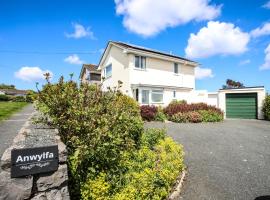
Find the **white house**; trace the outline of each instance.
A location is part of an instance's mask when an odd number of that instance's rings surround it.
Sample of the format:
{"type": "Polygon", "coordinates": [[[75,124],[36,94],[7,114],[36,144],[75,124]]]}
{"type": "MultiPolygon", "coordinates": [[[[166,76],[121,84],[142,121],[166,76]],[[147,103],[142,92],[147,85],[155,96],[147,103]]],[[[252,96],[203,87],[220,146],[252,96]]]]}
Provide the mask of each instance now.
{"type": "Polygon", "coordinates": [[[98,66],[98,69],[101,70],[101,76],[105,78],[102,83],[104,88],[117,86],[119,81],[123,82],[122,89],[121,87],[122,92],[134,98],[141,104],[152,104],[164,106],[170,103],[174,99],[182,99],[190,102],[192,98],[191,97],[195,90],[195,67],[199,64],[195,62],[175,55],[165,53],[158,51],[124,43],[110,41],[105,50],[98,66]]]}
{"type": "MultiPolygon", "coordinates": [[[[227,118],[236,118],[263,119],[262,106],[265,95],[265,90],[263,86],[257,87],[248,87],[237,89],[225,89],[210,93],[206,90],[195,90],[195,69],[198,65],[197,62],[178,56],[142,47],[121,42],[110,41],[105,49],[95,72],[101,72],[101,80],[103,89],[117,87],[120,80],[123,86],[120,89],[123,93],[137,100],[142,105],[146,104],[155,105],[166,106],[173,100],[185,100],[189,103],[196,103],[201,102],[218,107],[222,110],[227,118]]],[[[83,65],[80,78],[91,83],[87,78],[87,65],[83,65]]]]}

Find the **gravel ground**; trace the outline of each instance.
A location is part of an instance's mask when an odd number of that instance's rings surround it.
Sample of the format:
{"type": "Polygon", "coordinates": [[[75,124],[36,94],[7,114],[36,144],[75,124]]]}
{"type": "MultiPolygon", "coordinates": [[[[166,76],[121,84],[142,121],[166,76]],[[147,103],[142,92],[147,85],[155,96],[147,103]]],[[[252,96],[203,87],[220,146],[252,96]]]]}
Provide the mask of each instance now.
{"type": "Polygon", "coordinates": [[[20,111],[12,115],[9,119],[1,121],[0,124],[0,155],[1,157],[6,148],[10,146],[12,143],[13,139],[18,133],[18,132],[22,127],[27,120],[34,111],[34,109],[32,105],[27,105],[20,111]]]}
{"type": "MultiPolygon", "coordinates": [[[[152,122],[145,125],[147,127],[165,127],[169,135],[184,146],[185,152],[185,162],[187,166],[188,174],[182,190],[182,195],[181,199],[188,200],[253,200],[260,196],[270,195],[270,122],[257,120],[228,120],[219,123],[186,124],[166,123],[152,122]]],[[[264,199],[270,199],[270,196],[264,199]]]]}

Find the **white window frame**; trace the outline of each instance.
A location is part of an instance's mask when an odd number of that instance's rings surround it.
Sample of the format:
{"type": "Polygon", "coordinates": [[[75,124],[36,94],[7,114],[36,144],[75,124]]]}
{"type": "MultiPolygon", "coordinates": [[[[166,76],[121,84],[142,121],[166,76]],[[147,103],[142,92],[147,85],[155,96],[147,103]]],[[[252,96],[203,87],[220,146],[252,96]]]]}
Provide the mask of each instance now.
{"type": "Polygon", "coordinates": [[[146,57],[144,56],[135,55],[134,58],[134,67],[137,69],[145,70],[146,68],[146,57]],[[140,59],[139,60],[139,66],[136,66],[136,58],[140,59]]]}
{"type": "Polygon", "coordinates": [[[152,89],[151,92],[151,103],[158,104],[162,104],[164,101],[164,91],[160,89],[152,89]],[[160,101],[153,101],[152,95],[155,94],[162,95],[162,100],[160,101]]]}
{"type": "Polygon", "coordinates": [[[110,78],[111,76],[112,78],[112,64],[107,65],[103,70],[105,80],[106,79],[110,78]],[[107,68],[110,67],[111,67],[111,73],[108,77],[107,72],[107,68]]]}

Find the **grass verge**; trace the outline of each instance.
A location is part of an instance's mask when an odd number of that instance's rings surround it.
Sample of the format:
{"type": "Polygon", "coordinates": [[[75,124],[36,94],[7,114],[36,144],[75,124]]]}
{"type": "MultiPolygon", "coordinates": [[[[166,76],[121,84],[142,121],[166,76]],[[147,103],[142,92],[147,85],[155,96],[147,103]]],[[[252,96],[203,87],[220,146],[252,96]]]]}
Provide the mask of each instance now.
{"type": "Polygon", "coordinates": [[[6,119],[12,115],[14,113],[22,109],[22,108],[28,104],[29,103],[23,102],[0,102],[0,121],[6,119]]]}

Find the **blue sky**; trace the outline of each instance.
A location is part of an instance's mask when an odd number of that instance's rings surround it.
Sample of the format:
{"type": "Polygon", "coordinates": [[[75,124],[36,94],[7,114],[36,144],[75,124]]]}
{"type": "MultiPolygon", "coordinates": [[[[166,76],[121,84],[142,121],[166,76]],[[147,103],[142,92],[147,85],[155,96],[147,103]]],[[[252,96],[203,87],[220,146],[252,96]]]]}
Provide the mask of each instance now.
{"type": "Polygon", "coordinates": [[[206,89],[210,91],[215,91],[221,87],[227,78],[243,82],[247,86],[254,86],[263,85],[270,91],[270,45],[270,3],[266,0],[215,0],[211,1],[203,0],[170,0],[166,1],[160,0],[98,0],[54,1],[50,0],[39,1],[1,0],[0,5],[0,83],[13,84],[20,89],[35,89],[35,82],[43,82],[41,74],[47,71],[52,72],[54,82],[63,74],[66,78],[71,73],[75,73],[75,79],[78,79],[82,63],[98,63],[102,51],[109,40],[123,41],[191,58],[201,64],[197,71],[196,89],[206,89]]]}

